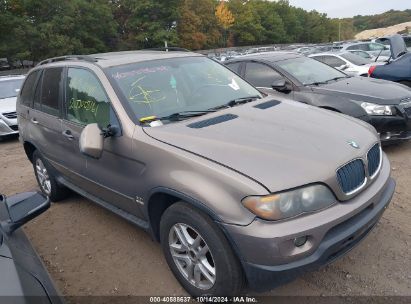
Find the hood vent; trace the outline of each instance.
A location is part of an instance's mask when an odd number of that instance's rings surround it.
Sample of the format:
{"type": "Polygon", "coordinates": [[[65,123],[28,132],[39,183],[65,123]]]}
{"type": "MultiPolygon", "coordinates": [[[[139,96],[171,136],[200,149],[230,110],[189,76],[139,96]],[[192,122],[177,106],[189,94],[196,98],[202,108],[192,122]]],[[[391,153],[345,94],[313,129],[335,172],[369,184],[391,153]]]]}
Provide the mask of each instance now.
{"type": "Polygon", "coordinates": [[[262,109],[262,110],[270,108],[276,106],[282,102],[276,100],[272,100],[270,101],[269,101],[255,105],[254,108],[262,109]]]}
{"type": "Polygon", "coordinates": [[[236,115],[230,114],[227,114],[223,115],[200,121],[192,123],[186,126],[190,127],[188,128],[193,128],[198,129],[221,123],[238,118],[238,116],[236,115]]]}

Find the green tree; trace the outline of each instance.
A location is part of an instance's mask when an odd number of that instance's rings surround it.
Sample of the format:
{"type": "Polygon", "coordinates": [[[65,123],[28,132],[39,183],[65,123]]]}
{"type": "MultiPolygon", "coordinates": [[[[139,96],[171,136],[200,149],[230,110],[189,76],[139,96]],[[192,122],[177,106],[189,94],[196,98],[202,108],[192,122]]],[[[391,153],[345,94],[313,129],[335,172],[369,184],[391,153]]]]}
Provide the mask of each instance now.
{"type": "Polygon", "coordinates": [[[120,42],[119,49],[133,49],[157,47],[164,45],[164,41],[168,41],[170,45],[178,42],[176,28],[179,15],[178,9],[180,5],[180,0],[112,0],[111,3],[114,15],[119,24],[120,29],[119,36],[120,42]]]}

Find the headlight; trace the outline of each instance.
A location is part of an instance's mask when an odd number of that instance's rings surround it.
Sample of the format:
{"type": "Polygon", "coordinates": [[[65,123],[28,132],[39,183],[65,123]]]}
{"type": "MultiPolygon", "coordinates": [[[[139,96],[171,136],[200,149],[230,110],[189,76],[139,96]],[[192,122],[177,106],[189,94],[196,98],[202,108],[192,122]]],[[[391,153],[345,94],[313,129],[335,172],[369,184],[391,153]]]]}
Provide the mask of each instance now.
{"type": "Polygon", "coordinates": [[[383,105],[379,105],[371,103],[363,102],[361,105],[362,108],[370,115],[393,115],[393,112],[391,106],[383,105]]]}
{"type": "Polygon", "coordinates": [[[278,220],[297,216],[304,213],[316,211],[330,206],[336,203],[336,199],[332,192],[326,187],[322,185],[314,185],[290,191],[264,196],[251,196],[247,197],[242,200],[243,205],[253,213],[262,219],[271,220],[278,220]]]}

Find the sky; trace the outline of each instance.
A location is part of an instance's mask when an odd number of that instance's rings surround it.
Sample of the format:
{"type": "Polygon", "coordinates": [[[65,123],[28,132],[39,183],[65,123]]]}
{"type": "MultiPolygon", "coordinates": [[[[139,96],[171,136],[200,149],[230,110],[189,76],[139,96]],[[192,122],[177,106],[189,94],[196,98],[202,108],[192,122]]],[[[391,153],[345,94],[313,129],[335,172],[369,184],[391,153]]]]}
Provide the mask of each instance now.
{"type": "Polygon", "coordinates": [[[371,15],[381,13],[393,9],[398,10],[411,9],[411,0],[289,0],[290,4],[297,7],[300,7],[308,11],[315,10],[322,13],[327,13],[328,17],[335,18],[339,18],[352,17],[356,15],[371,15]]]}

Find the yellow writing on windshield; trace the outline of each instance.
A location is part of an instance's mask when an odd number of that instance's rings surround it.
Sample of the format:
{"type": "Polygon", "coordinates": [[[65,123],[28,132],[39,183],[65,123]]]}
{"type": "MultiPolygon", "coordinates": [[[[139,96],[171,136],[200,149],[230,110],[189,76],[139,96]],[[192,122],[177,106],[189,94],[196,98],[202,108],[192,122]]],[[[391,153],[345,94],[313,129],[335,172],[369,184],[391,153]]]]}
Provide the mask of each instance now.
{"type": "Polygon", "coordinates": [[[166,98],[165,96],[161,96],[161,90],[158,89],[152,90],[147,89],[140,85],[140,81],[144,79],[146,77],[144,76],[139,78],[131,84],[131,88],[129,93],[129,97],[130,101],[137,103],[151,104],[152,103],[161,101],[165,99],[166,98]],[[156,95],[159,97],[154,97],[156,95]]]}
{"type": "Polygon", "coordinates": [[[73,98],[72,98],[69,103],[69,109],[76,110],[83,109],[81,110],[89,111],[93,113],[96,113],[98,108],[98,103],[94,101],[76,100],[73,98]]]}

